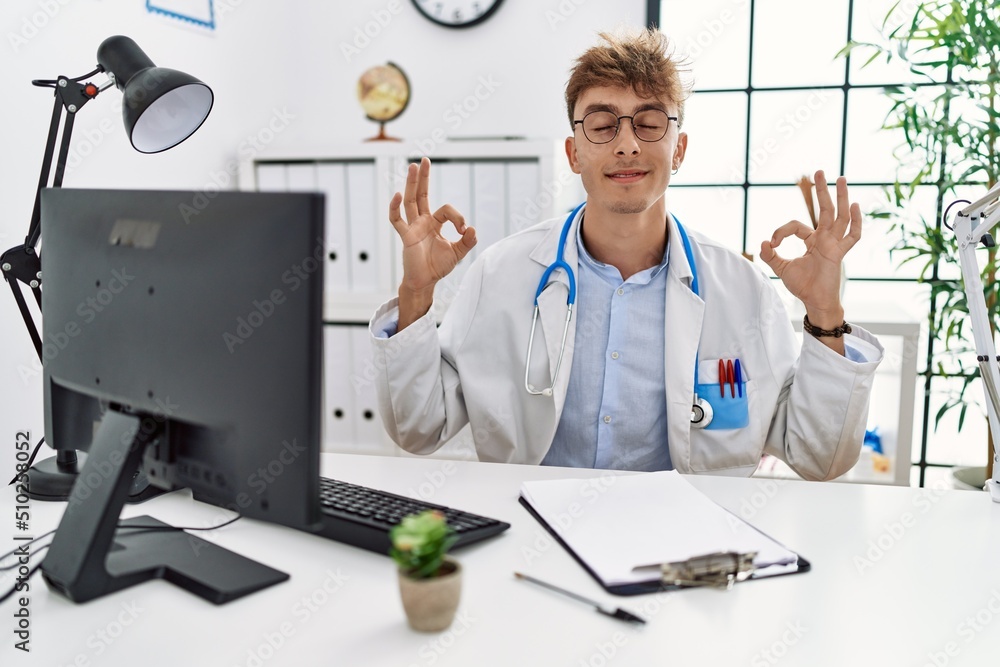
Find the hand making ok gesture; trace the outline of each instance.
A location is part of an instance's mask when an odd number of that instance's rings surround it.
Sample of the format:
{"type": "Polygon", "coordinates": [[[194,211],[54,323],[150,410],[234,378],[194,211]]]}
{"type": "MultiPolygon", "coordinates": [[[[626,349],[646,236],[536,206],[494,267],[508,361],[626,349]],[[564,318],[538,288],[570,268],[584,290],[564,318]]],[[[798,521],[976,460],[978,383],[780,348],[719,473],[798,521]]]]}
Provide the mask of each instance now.
{"type": "Polygon", "coordinates": [[[403,276],[399,289],[399,331],[427,312],[432,302],[434,286],[452,271],[476,244],[475,229],[467,225],[463,216],[450,204],[445,204],[431,214],[429,199],[430,160],[424,156],[418,168],[414,163],[409,165],[404,194],[395,193],[389,205],[389,219],[403,243],[403,276]],[[441,235],[441,227],[450,221],[463,238],[451,243],[441,235]],[[405,219],[401,216],[400,207],[401,201],[405,210],[405,219]]]}
{"type": "Polygon", "coordinates": [[[800,221],[793,220],[778,228],[770,239],[761,244],[760,257],[782,281],[790,292],[804,303],[811,324],[824,329],[832,329],[843,323],[843,310],[839,295],[842,259],[862,236],[862,215],[858,203],[849,203],[846,179],[842,176],[836,181],[837,203],[835,210],[823,171],[816,171],[815,180],[819,209],[817,228],[813,229],[800,221]],[[775,252],[782,240],[793,235],[805,241],[806,251],[803,256],[789,260],[782,257],[775,252]]]}

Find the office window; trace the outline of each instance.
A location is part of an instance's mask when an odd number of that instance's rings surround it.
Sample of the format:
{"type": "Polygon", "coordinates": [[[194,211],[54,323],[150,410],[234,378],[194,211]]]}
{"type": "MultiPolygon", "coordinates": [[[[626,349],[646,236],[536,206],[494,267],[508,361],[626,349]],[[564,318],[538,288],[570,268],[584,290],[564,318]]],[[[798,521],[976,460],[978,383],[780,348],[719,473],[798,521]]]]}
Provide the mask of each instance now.
{"type": "MultiPolygon", "coordinates": [[[[895,180],[897,165],[912,163],[912,157],[899,148],[903,135],[879,129],[891,105],[883,93],[886,86],[913,82],[916,76],[896,61],[860,67],[868,57],[835,58],[847,40],[875,41],[894,0],[828,0],[822,3],[803,3],[792,0],[703,0],[695,4],[679,0],[648,0],[648,24],[660,26],[690,65],[694,91],[688,102],[684,129],[690,135],[688,155],[670,190],[670,209],[691,225],[733,248],[757,255],[761,240],[790,218],[809,220],[797,179],[822,167],[831,182],[841,173],[848,176],[852,197],[866,212],[885,208],[884,188],[895,180]]],[[[945,466],[985,463],[985,412],[970,406],[961,435],[956,438],[958,409],[946,416],[936,431],[933,422],[938,409],[960,387],[956,365],[937,366],[941,342],[929,342],[925,325],[918,352],[918,380],[912,448],[914,484],[924,485],[939,479],[945,466]]],[[[847,256],[845,303],[849,318],[854,306],[866,302],[868,313],[880,303],[924,324],[933,308],[928,287],[917,282],[921,266],[915,262],[900,266],[901,254],[889,254],[899,237],[889,221],[866,217],[862,243],[847,256]]],[[[935,174],[922,186],[904,214],[908,221],[933,220],[942,216],[935,174]]],[[[791,238],[781,249],[788,257],[802,253],[804,245],[791,238]]],[[[934,83],[921,91],[930,100],[941,92],[934,83]]],[[[957,268],[941,266],[940,277],[957,277],[957,268]]],[[[969,398],[982,398],[978,382],[968,389],[969,398]]],[[[948,73],[943,67],[934,79],[944,85],[948,73]]],[[[951,114],[976,113],[976,109],[952,109],[951,114]]],[[[904,168],[900,176],[914,176],[918,171],[904,168]]],[[[972,197],[982,193],[969,187],[972,197]]]]}

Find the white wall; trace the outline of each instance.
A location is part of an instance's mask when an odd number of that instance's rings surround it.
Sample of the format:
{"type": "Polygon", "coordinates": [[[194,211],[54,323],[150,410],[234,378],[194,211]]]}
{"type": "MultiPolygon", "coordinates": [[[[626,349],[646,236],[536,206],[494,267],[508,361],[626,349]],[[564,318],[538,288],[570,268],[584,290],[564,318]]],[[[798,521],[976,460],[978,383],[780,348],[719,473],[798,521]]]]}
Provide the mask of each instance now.
{"type": "MultiPolygon", "coordinates": [[[[435,129],[455,136],[525,136],[531,138],[559,138],[568,134],[562,94],[572,59],[595,40],[595,32],[623,25],[641,25],[646,18],[643,0],[506,0],[492,20],[466,31],[441,28],[420,17],[409,0],[313,1],[215,0],[217,29],[210,33],[146,13],[144,0],[5,0],[0,11],[0,69],[4,74],[7,101],[0,109],[4,145],[0,160],[4,215],[0,219],[0,252],[21,242],[27,229],[52,103],[50,90],[30,86],[31,78],[77,77],[96,67],[96,48],[105,37],[121,33],[132,37],[157,65],[183,70],[206,81],[216,93],[215,106],[204,126],[187,142],[161,155],[142,155],[131,149],[120,123],[120,93],[109,89],[80,110],[65,187],[202,189],[226,180],[227,165],[256,151],[250,137],[268,153],[308,147],[322,154],[323,146],[358,141],[376,133],[377,126],[366,120],[356,99],[356,79],[366,68],[392,60],[405,70],[414,90],[409,109],[387,129],[413,146],[431,147],[435,129]]],[[[42,390],[34,352],[5,283],[0,299],[0,478],[8,479],[13,472],[15,431],[29,428],[35,440],[42,433],[42,390]]]]}

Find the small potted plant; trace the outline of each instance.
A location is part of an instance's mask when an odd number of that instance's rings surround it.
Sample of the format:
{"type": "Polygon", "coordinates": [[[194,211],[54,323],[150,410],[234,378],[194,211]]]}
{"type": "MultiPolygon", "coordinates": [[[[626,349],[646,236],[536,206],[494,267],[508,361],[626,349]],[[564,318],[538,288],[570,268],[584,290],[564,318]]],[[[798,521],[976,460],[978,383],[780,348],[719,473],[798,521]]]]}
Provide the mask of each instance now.
{"type": "Polygon", "coordinates": [[[425,632],[435,632],[443,630],[451,624],[458,606],[461,590],[461,569],[459,563],[447,555],[447,551],[454,543],[456,538],[453,530],[447,523],[444,515],[437,511],[427,510],[420,513],[407,516],[390,531],[391,546],[390,555],[397,565],[401,597],[409,625],[415,630],[425,632]]]}

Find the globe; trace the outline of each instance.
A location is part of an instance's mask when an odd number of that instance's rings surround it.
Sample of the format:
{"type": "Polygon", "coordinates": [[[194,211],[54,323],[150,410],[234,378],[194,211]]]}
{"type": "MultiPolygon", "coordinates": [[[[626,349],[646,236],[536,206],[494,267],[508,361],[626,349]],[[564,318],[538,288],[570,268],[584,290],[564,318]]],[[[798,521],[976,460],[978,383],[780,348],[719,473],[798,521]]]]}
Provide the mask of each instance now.
{"type": "Polygon", "coordinates": [[[385,135],[384,126],[386,122],[393,120],[403,113],[409,103],[410,89],[408,78],[398,66],[390,62],[386,64],[373,67],[365,71],[358,80],[358,98],[368,119],[381,123],[379,135],[368,140],[400,140],[385,135]]]}

